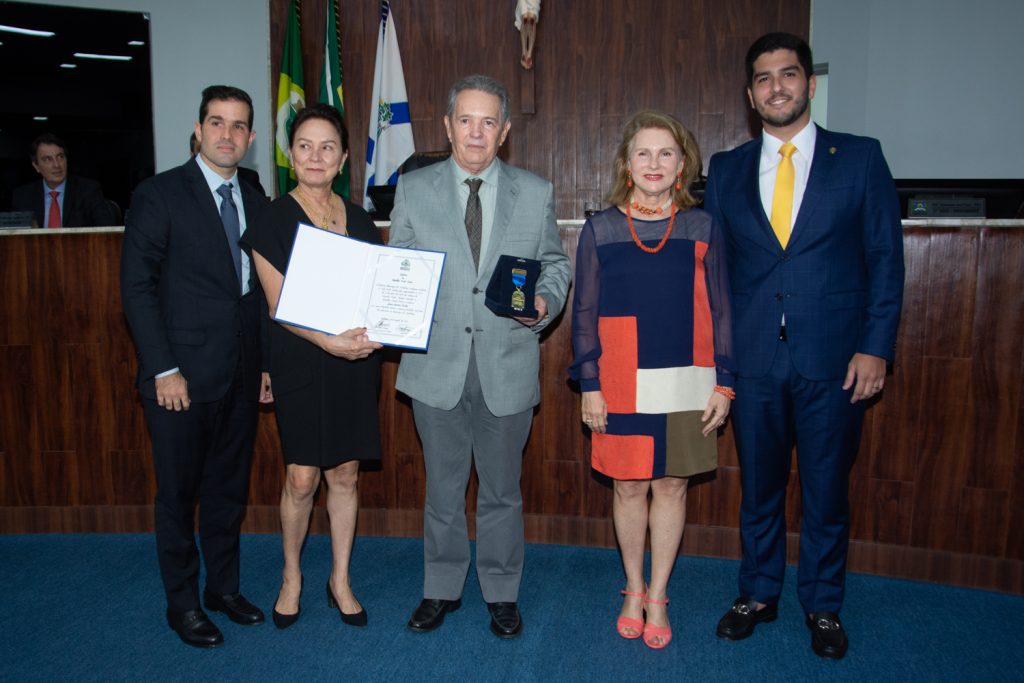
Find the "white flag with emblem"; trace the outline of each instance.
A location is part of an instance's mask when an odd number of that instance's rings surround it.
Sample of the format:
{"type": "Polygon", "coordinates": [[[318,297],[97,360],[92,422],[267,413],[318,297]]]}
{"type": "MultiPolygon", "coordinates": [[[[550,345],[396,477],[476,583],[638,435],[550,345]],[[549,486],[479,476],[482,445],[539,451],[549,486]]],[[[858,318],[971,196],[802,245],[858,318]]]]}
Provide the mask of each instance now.
{"type": "Polygon", "coordinates": [[[397,185],[399,167],[415,152],[406,88],[393,17],[388,0],[382,0],[381,5],[381,17],[378,36],[368,142],[363,204],[364,208],[371,210],[373,206],[366,189],[374,185],[397,185]]]}

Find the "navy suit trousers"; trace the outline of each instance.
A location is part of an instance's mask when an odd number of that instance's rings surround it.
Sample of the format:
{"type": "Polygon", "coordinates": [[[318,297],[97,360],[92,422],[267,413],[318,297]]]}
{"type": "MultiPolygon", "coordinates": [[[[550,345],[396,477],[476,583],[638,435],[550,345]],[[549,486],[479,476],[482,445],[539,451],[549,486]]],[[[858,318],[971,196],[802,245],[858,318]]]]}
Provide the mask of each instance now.
{"type": "Polygon", "coordinates": [[[864,412],[864,401],[850,405],[851,390],[842,390],[842,378],[815,382],[801,377],[792,364],[788,344],[779,342],[769,373],[759,378],[739,377],[736,386],[737,397],[733,405],[734,428],[742,474],[741,535],[743,554],[739,579],[739,593],[766,604],[777,604],[781,593],[786,562],[786,491],[792,460],[792,449],[796,445],[801,491],[802,515],[798,577],[798,597],[805,612],[831,611],[839,613],[843,601],[849,530],[848,475],[857,454],[864,412]]]}

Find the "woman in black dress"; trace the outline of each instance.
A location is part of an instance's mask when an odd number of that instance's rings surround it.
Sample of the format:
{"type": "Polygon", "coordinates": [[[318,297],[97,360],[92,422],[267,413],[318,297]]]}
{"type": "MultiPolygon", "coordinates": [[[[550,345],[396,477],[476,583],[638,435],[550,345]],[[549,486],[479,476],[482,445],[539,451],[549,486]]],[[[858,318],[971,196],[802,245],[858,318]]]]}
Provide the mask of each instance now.
{"type": "MultiPolygon", "coordinates": [[[[338,608],[343,622],[353,625],[366,625],[366,613],[351,590],[348,569],[358,509],[357,479],[360,460],[381,459],[377,406],[380,377],[380,345],[369,341],[364,327],[333,335],[278,323],[270,323],[270,373],[286,469],[286,479],[280,504],[284,561],[283,583],[273,610],[273,619],[278,628],[287,628],[299,618],[302,583],[300,556],[322,471],[327,487],[327,508],[330,520],[333,566],[326,590],[329,606],[338,608]]],[[[273,318],[299,222],[368,242],[383,243],[368,213],[332,192],[332,184],[348,156],[348,134],[339,112],[327,104],[307,106],[295,117],[288,140],[298,186],[269,205],[246,230],[241,243],[250,249],[273,318]]]]}

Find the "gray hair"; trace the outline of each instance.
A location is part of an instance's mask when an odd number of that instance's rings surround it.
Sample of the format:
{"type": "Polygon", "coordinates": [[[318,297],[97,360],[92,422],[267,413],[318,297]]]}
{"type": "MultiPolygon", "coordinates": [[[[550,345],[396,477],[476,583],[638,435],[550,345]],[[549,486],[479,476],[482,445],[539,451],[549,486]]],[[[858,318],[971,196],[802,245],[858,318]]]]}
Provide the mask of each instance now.
{"type": "Polygon", "coordinates": [[[448,94],[447,115],[449,119],[453,118],[457,96],[465,90],[478,90],[498,97],[500,101],[500,120],[499,124],[503,126],[509,119],[510,115],[509,94],[507,88],[499,81],[489,76],[474,74],[460,79],[453,84],[448,94]]]}

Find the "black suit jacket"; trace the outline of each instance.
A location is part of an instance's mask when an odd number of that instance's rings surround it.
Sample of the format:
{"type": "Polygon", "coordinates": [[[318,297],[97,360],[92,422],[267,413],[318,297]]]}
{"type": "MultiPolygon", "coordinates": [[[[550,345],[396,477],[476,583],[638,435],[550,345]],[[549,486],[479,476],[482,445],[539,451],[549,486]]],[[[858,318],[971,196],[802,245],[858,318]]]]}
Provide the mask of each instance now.
{"type": "MultiPolygon", "coordinates": [[[[99,184],[87,178],[69,175],[66,180],[62,217],[62,227],[105,227],[121,224],[114,211],[104,198],[99,184]]],[[[46,217],[44,213],[44,181],[40,179],[14,189],[12,197],[12,211],[33,211],[38,227],[46,227],[46,217]]]]}
{"type": "MultiPolygon", "coordinates": [[[[223,397],[229,388],[241,356],[245,392],[258,397],[261,365],[261,314],[264,318],[266,308],[254,266],[250,271],[250,293],[242,297],[216,202],[195,159],[146,180],[135,189],[125,230],[121,263],[122,304],[136,344],[139,368],[138,385],[142,395],[155,399],[154,375],[178,366],[188,383],[190,400],[202,402],[214,401],[223,397]]],[[[247,183],[240,183],[247,227],[254,224],[256,212],[268,201],[247,183]]]]}

